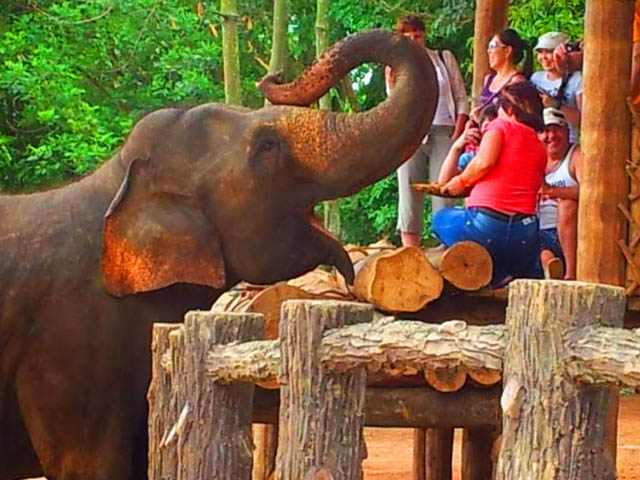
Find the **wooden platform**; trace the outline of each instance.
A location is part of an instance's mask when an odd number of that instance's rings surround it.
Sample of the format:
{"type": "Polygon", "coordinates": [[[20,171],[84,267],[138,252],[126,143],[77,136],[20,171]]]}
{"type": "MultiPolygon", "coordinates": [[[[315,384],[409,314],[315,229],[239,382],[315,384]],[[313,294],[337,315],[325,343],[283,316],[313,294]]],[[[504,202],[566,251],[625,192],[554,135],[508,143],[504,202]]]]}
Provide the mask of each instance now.
{"type": "MultiPolygon", "coordinates": [[[[421,311],[414,313],[399,313],[398,317],[406,319],[413,319],[431,323],[440,323],[444,321],[455,319],[463,320],[471,325],[484,325],[504,323],[505,313],[508,297],[508,288],[492,289],[487,288],[474,292],[462,292],[448,293],[428,305],[421,311]]],[[[627,309],[625,317],[625,328],[640,328],[640,297],[633,297],[627,298],[627,309]]]]}

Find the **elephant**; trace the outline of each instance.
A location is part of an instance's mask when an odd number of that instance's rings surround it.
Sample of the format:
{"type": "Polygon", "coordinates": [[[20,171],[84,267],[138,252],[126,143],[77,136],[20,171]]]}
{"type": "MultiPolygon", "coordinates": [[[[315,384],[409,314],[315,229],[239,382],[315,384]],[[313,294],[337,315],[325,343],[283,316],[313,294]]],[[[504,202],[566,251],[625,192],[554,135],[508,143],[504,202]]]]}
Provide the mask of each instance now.
{"type": "Polygon", "coordinates": [[[380,29],[351,36],[336,44],[294,82],[282,84],[277,76],[268,76],[258,86],[273,105],[257,110],[212,103],[186,108],[165,108],[149,114],[136,123],[121,148],[94,173],[61,188],[28,195],[0,195],[0,480],[46,475],[49,480],[123,480],[147,478],[147,414],[146,393],[150,379],[150,337],[153,322],[178,323],[189,309],[208,309],[217,296],[241,280],[264,284],[295,277],[323,264],[335,266],[351,284],[354,269],[343,247],[313,218],[312,209],[317,202],[349,195],[389,174],[412,154],[430,128],[438,93],[434,69],[424,51],[400,35],[380,29]],[[390,65],[396,72],[397,83],[391,97],[367,112],[347,115],[307,108],[352,68],[366,61],[390,65]]]}

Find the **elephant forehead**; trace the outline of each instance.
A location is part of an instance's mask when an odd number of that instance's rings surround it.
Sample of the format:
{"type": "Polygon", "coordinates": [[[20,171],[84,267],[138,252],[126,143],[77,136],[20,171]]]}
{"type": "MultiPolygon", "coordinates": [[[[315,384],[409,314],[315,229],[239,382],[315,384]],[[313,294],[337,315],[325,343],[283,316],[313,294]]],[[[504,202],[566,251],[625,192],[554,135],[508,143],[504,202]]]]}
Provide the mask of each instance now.
{"type": "Polygon", "coordinates": [[[336,153],[339,147],[335,134],[328,133],[326,124],[327,114],[316,111],[303,109],[278,120],[275,125],[277,130],[288,142],[294,156],[303,165],[314,173],[323,173],[329,170],[333,159],[337,158],[336,153]]]}

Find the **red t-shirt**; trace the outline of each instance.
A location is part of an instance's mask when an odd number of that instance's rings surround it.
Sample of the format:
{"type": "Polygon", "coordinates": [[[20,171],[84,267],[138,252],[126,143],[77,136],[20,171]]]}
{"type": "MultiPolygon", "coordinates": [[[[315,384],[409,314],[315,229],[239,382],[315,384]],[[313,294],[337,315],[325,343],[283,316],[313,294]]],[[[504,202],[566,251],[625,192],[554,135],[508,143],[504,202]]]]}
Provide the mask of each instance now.
{"type": "Polygon", "coordinates": [[[497,118],[488,124],[486,131],[496,131],[500,133],[503,139],[503,148],[499,158],[492,170],[473,185],[470,195],[466,202],[467,207],[484,207],[510,214],[518,213],[531,214],[536,214],[537,208],[537,194],[541,186],[545,171],[546,161],[546,151],[533,129],[517,121],[511,121],[501,118],[497,118]]]}

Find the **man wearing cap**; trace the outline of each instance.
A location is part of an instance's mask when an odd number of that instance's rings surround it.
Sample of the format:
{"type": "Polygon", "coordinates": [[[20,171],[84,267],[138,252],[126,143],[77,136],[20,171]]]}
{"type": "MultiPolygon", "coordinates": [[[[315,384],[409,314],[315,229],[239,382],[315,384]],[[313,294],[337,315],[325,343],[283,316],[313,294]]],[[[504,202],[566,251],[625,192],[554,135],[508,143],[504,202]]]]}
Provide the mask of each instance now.
{"type": "Polygon", "coordinates": [[[532,74],[530,81],[541,90],[543,104],[547,107],[552,107],[561,111],[569,125],[571,143],[577,143],[579,139],[579,132],[582,97],[582,73],[577,71],[563,75],[554,59],[554,50],[559,46],[566,43],[570,38],[565,34],[560,32],[547,32],[539,38],[535,48],[537,55],[537,59],[543,70],[532,74]]]}
{"type": "Polygon", "coordinates": [[[547,150],[547,161],[543,186],[540,192],[539,214],[540,227],[541,261],[546,277],[563,278],[558,272],[560,264],[559,259],[563,258],[565,267],[564,279],[576,279],[577,222],[580,170],[582,157],[579,145],[570,143],[568,125],[563,113],[559,110],[552,108],[546,108],[543,115],[545,128],[540,137],[547,150]]]}

